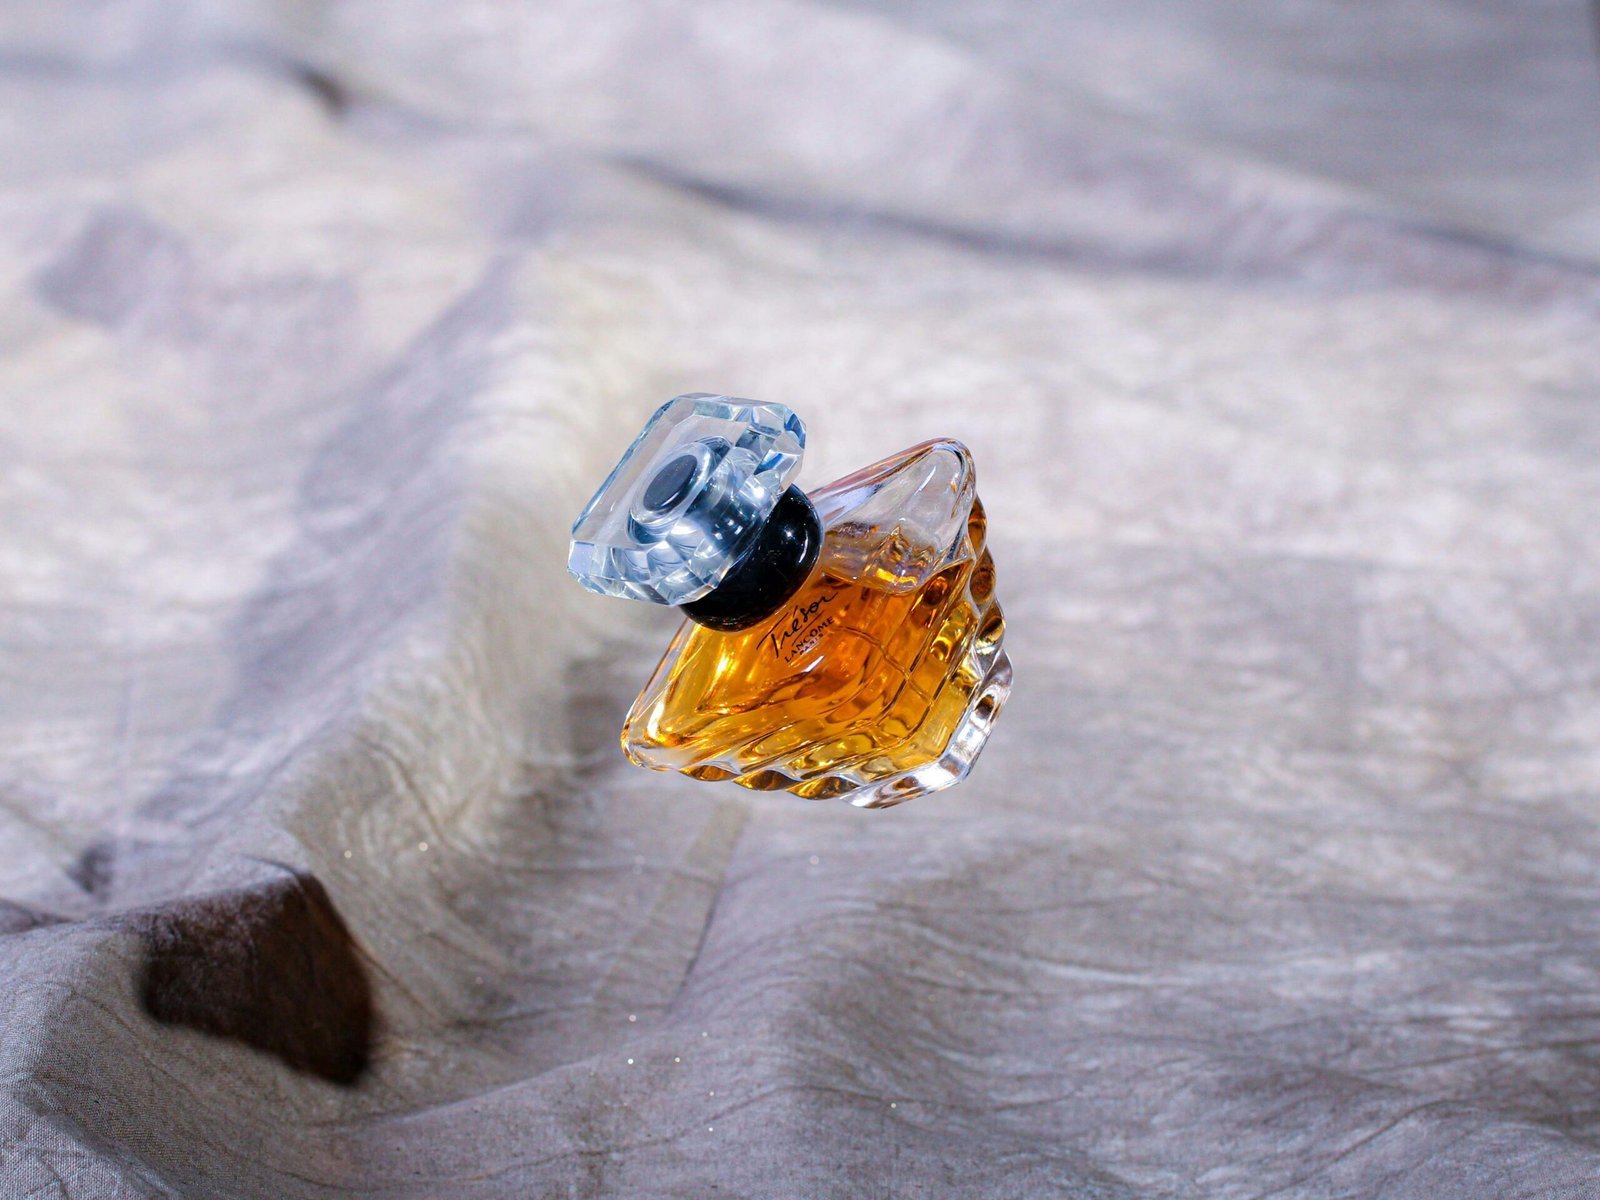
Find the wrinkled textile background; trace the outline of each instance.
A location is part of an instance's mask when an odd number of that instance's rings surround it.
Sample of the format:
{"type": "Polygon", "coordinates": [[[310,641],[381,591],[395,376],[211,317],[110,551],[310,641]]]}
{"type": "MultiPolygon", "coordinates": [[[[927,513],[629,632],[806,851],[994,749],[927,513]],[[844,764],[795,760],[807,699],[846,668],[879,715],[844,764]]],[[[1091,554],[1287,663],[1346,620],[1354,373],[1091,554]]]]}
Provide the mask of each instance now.
{"type": "Polygon", "coordinates": [[[0,1196],[101,1197],[905,1196],[1571,1198],[1600,1196],[1600,88],[1582,5],[1175,3],[486,3],[11,0],[0,25],[0,1196]],[[563,574],[567,523],[652,406],[700,388],[789,402],[809,420],[813,485],[933,434],[963,437],[977,454],[1019,678],[1009,711],[966,786],[882,813],[634,771],[614,746],[621,716],[675,624],[670,613],[585,597],[563,574]]]}

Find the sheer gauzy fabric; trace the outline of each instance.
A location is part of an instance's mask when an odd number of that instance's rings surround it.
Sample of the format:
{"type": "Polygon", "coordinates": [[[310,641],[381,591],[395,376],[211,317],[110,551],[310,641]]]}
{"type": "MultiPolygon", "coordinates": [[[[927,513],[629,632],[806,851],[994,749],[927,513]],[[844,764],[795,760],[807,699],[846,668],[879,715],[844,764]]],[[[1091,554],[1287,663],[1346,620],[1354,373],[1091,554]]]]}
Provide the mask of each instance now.
{"type": "Polygon", "coordinates": [[[67,3],[0,8],[0,1195],[87,1197],[583,1196],[1592,1197],[1600,1175],[1600,336],[1600,99],[1583,5],[1346,7],[978,4],[67,3]],[[931,436],[960,437],[976,454],[1018,683],[996,734],[967,784],[904,807],[867,813],[633,770],[615,745],[621,717],[672,632],[672,613],[587,597],[563,574],[568,523],[651,408],[692,389],[786,402],[809,421],[808,487],[931,436]]]}

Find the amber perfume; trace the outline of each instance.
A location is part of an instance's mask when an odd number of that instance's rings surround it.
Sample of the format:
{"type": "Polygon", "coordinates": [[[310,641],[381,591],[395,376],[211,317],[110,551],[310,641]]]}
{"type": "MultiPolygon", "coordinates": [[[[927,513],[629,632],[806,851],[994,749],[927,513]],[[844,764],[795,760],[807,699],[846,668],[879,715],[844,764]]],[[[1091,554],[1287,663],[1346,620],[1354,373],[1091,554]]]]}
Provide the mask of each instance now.
{"type": "Polygon", "coordinates": [[[930,440],[806,494],[792,484],[804,451],[805,426],[788,407],[717,395],[691,394],[670,401],[654,415],[574,524],[569,570],[592,592],[681,607],[687,617],[625,720],[621,741],[629,759],[642,766],[811,798],[841,798],[862,807],[886,806],[954,784],[969,773],[1010,690],[1011,669],[1002,645],[1004,628],[970,452],[956,440],[930,440]]]}

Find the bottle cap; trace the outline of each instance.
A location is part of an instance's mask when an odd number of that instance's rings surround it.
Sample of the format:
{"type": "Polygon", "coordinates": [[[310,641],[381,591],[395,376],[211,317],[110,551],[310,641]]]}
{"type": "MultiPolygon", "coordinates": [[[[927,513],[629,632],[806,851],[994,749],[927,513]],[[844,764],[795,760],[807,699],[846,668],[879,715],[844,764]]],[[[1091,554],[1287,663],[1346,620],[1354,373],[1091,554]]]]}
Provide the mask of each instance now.
{"type": "Polygon", "coordinates": [[[804,422],[786,406],[706,393],[677,396],[656,411],[574,523],[568,569],[586,589],[598,593],[666,605],[688,604],[710,594],[751,551],[800,466],[805,444],[804,422]]]}

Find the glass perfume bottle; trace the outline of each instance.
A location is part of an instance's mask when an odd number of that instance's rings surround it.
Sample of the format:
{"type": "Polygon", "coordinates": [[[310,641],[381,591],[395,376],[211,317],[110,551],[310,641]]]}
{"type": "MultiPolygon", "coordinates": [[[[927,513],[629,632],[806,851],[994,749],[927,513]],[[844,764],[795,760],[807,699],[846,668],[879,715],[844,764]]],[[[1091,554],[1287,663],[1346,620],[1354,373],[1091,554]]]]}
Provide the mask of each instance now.
{"type": "Polygon", "coordinates": [[[1011,672],[970,451],[952,439],[925,442],[807,494],[791,485],[804,451],[804,425],[786,406],[694,393],[671,400],[656,413],[574,524],[569,569],[589,591],[681,607],[688,616],[626,718],[621,739],[629,759],[642,766],[811,798],[837,797],[866,808],[886,806],[954,784],[969,773],[1009,692],[1011,672]]]}

